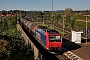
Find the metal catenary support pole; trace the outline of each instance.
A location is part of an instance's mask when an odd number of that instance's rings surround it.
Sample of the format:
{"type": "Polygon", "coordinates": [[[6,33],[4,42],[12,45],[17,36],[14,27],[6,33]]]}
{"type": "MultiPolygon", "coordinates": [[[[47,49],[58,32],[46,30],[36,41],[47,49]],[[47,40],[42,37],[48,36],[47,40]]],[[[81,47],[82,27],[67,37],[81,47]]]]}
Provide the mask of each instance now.
{"type": "Polygon", "coordinates": [[[86,18],[86,47],[88,45],[87,42],[87,17],[90,15],[84,15],[86,18]]]}

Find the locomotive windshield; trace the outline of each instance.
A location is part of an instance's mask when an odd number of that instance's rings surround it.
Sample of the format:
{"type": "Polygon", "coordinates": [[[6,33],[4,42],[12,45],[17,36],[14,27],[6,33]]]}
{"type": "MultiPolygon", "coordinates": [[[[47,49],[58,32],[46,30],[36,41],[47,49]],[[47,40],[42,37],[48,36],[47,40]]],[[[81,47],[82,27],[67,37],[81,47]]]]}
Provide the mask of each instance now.
{"type": "Polygon", "coordinates": [[[49,42],[60,42],[61,40],[60,41],[60,36],[49,36],[49,42]]]}

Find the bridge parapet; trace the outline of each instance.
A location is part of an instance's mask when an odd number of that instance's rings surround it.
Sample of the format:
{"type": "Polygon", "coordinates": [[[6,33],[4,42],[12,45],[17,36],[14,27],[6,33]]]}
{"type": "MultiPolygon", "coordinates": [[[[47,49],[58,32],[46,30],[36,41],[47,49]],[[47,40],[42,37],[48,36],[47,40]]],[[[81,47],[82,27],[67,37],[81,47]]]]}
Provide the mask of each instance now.
{"type": "Polygon", "coordinates": [[[34,59],[35,60],[42,60],[42,56],[37,48],[33,43],[29,37],[27,35],[19,24],[17,24],[17,30],[19,30],[21,32],[23,39],[24,37],[25,43],[27,46],[28,48],[29,46],[29,49],[33,51],[34,59]]]}

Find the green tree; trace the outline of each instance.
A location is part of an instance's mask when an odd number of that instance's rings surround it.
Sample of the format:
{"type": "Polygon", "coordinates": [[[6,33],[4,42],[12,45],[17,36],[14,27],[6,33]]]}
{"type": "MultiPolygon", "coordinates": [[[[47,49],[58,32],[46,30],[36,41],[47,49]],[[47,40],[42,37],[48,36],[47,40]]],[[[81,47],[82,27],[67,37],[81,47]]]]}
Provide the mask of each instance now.
{"type": "Polygon", "coordinates": [[[9,17],[3,18],[1,22],[0,23],[1,23],[1,27],[0,27],[2,30],[0,33],[0,60],[31,60],[32,59],[33,60],[33,56],[31,55],[34,55],[26,52],[29,50],[25,44],[25,42],[22,37],[20,31],[19,32],[16,28],[16,17],[15,16],[13,17],[9,17]]]}
{"type": "Polygon", "coordinates": [[[71,23],[72,30],[74,27],[76,18],[72,18],[71,23]]]}
{"type": "Polygon", "coordinates": [[[73,10],[70,8],[66,8],[64,12],[65,15],[69,15],[69,16],[73,15],[73,10]]]}

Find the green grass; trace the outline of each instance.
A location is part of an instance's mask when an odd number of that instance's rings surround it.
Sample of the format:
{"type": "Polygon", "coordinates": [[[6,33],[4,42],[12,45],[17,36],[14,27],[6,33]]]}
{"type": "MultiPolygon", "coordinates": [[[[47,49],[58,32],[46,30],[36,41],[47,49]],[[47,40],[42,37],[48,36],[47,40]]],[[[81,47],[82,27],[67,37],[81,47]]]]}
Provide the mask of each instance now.
{"type": "MultiPolygon", "coordinates": [[[[53,29],[57,31],[61,34],[63,35],[63,32],[62,31],[55,28],[44,23],[38,22],[36,23],[42,26],[45,26],[51,29],[53,29]]],[[[64,34],[65,35],[66,35],[65,31],[64,34]]]]}

